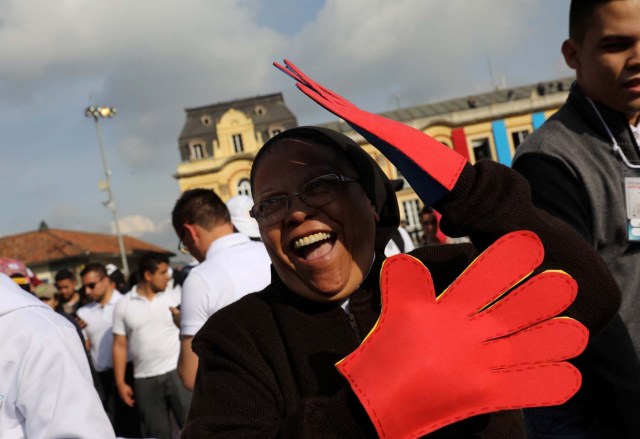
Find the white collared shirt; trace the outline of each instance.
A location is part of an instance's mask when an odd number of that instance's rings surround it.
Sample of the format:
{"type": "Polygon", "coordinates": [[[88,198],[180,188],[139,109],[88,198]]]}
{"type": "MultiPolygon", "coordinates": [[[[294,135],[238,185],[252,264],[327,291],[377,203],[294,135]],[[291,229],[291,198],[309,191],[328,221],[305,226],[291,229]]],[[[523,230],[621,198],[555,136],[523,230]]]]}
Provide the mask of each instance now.
{"type": "Polygon", "coordinates": [[[135,287],[123,297],[115,307],[113,327],[113,334],[127,336],[127,347],[134,365],[134,378],[146,378],[161,375],[176,369],[180,349],[179,330],[175,325],[169,308],[178,306],[181,301],[181,293],[179,288],[169,289],[163,292],[157,293],[150,300],[138,294],[135,287]]]}
{"type": "Polygon", "coordinates": [[[192,336],[201,328],[209,317],[220,309],[234,302],[249,293],[260,291],[266,287],[271,281],[270,260],[265,247],[263,243],[251,240],[245,235],[238,233],[234,233],[217,239],[210,245],[207,251],[205,260],[191,270],[183,286],[183,296],[181,310],[181,335],[192,336]]]}
{"type": "Polygon", "coordinates": [[[4,274],[0,274],[0,407],[0,437],[4,439],[41,438],[81,438],[114,439],[115,435],[93,384],[86,354],[74,326],[69,322],[33,296],[25,292],[4,274]]]}
{"type": "Polygon", "coordinates": [[[116,305],[123,296],[118,290],[113,290],[111,298],[109,302],[103,306],[96,302],[91,303],[81,307],[77,311],[78,316],[88,324],[83,330],[91,344],[90,349],[90,354],[96,371],[101,372],[113,368],[113,358],[112,354],[113,340],[113,335],[112,331],[114,310],[116,305]]]}

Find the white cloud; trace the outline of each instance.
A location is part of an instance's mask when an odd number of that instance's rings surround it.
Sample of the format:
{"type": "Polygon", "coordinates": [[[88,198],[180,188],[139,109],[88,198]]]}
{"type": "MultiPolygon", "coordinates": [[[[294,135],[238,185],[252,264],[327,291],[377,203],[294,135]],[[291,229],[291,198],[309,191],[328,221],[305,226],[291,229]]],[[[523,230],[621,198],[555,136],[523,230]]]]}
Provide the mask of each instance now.
{"type": "Polygon", "coordinates": [[[94,103],[117,106],[118,115],[102,125],[108,162],[113,172],[112,183],[123,225],[138,233],[174,246],[170,231],[157,231],[160,220],[165,221],[177,196],[177,182],[171,177],[178,163],[177,138],[184,122],[184,108],[281,91],[300,123],[321,123],[335,118],[294,89],[293,82],[270,66],[272,61],[288,57],[320,82],[370,111],[381,111],[488,90],[491,86],[486,56],[490,57],[496,79],[505,77],[509,85],[552,78],[564,71],[558,55],[568,9],[569,0],[485,0],[473,3],[467,0],[325,0],[294,1],[283,0],[255,3],[259,0],[138,0],[134,1],[60,0],[0,0],[0,122],[2,159],[0,174],[6,169],[14,191],[0,194],[0,204],[9,213],[0,222],[0,229],[9,234],[39,220],[43,212],[52,212],[50,226],[69,225],[87,230],[103,229],[109,214],[99,201],[104,197],[95,187],[102,177],[94,127],[82,114],[91,94],[94,103]]]}
{"type": "MultiPolygon", "coordinates": [[[[136,214],[138,215],[132,215],[119,219],[118,222],[121,234],[139,237],[145,234],[160,232],[160,228],[150,219],[142,215],[136,214]]],[[[112,233],[115,233],[115,228],[112,222],[112,233]]]]}

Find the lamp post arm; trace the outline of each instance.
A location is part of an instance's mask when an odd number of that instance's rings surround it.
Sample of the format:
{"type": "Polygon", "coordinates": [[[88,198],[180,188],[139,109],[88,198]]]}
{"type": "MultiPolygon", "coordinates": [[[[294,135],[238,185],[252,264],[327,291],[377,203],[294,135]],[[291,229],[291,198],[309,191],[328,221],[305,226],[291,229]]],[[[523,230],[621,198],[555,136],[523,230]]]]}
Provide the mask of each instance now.
{"type": "Polygon", "coordinates": [[[123,270],[125,276],[129,277],[129,269],[124,242],[120,229],[116,211],[115,199],[112,192],[111,185],[111,171],[109,168],[103,144],[101,126],[97,115],[93,114],[92,116],[95,122],[99,147],[105,175],[106,187],[108,198],[106,203],[103,204],[111,210],[115,231],[117,237],[123,270]]]}

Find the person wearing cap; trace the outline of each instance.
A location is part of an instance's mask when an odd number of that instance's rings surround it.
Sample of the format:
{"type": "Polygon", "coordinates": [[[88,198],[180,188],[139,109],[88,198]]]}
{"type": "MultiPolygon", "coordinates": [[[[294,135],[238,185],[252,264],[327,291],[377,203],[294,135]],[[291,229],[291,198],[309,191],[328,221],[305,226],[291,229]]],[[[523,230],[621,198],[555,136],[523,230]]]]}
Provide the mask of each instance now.
{"type": "Polygon", "coordinates": [[[127,284],[125,277],[121,270],[114,264],[107,264],[105,267],[109,278],[114,288],[123,294],[127,293],[130,289],[127,284]]]}
{"type": "Polygon", "coordinates": [[[252,198],[246,195],[236,195],[228,200],[226,203],[230,215],[231,221],[234,227],[234,231],[239,232],[247,236],[253,240],[260,241],[261,239],[258,224],[256,220],[250,216],[250,211],[254,204],[252,198]]]}
{"type": "MultiPolygon", "coordinates": [[[[86,354],[74,327],[40,300],[22,290],[4,274],[0,274],[0,369],[2,376],[0,387],[0,435],[3,439],[22,438],[94,438],[99,439],[116,438],[93,384],[86,354]]],[[[51,289],[38,291],[44,299],[52,293],[51,289]]]]}
{"type": "MultiPolygon", "coordinates": [[[[261,290],[270,283],[270,260],[263,244],[251,239],[258,236],[255,223],[246,219],[250,208],[242,197],[231,200],[234,222],[229,209],[216,193],[210,190],[198,188],[186,191],[177,201],[172,212],[172,223],[178,237],[180,251],[190,253],[200,264],[192,269],[184,282],[181,308],[179,312],[181,349],[178,367],[178,371],[185,386],[189,391],[193,388],[198,361],[191,348],[191,340],[211,315],[249,293],[261,290]]],[[[175,315],[179,311],[172,309],[175,315]]]]}
{"type": "Polygon", "coordinates": [[[24,263],[18,260],[12,259],[0,259],[0,273],[4,273],[8,276],[25,291],[31,292],[32,284],[28,269],[24,263]]]}

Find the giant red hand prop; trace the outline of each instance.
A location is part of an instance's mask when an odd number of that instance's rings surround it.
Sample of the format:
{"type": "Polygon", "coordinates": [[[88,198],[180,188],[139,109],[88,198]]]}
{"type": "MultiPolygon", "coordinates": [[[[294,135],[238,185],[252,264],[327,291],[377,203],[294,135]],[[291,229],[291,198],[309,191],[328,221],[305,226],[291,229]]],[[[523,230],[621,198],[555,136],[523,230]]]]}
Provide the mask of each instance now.
{"type": "Polygon", "coordinates": [[[418,260],[406,255],[398,255],[386,260],[381,273],[382,311],[376,326],[358,349],[337,364],[368,413],[381,438],[415,438],[457,421],[479,414],[502,410],[562,404],[578,391],[582,377],[577,369],[563,361],[582,352],[588,340],[588,329],[571,318],[552,318],[567,308],[576,296],[576,282],[564,272],[546,271],[528,280],[506,295],[508,291],[530,274],[543,260],[543,248],[537,236],[530,232],[514,232],[501,238],[478,257],[446,291],[436,298],[430,273],[418,260]]]}
{"type": "Polygon", "coordinates": [[[297,81],[297,87],[314,101],[347,122],[390,160],[408,181],[421,199],[428,205],[434,204],[453,188],[465,164],[466,159],[423,132],[398,122],[361,110],[344,98],[316,83],[290,62],[285,60],[285,67],[275,62],[274,65],[297,81]]]}

